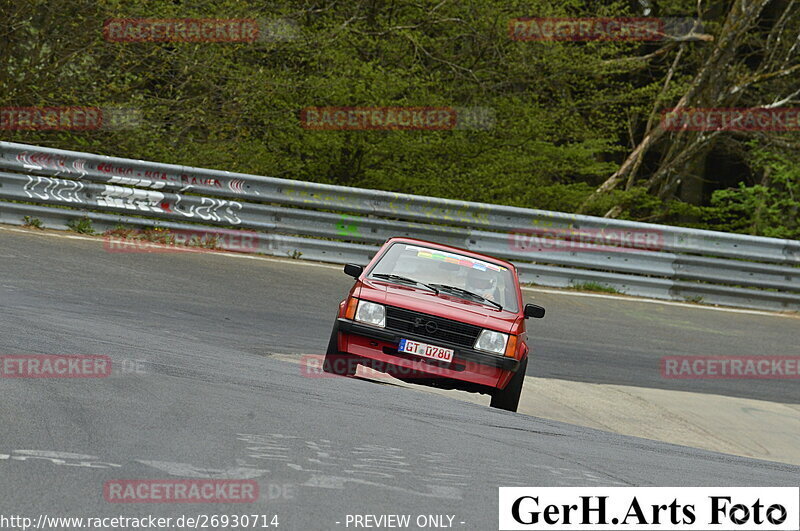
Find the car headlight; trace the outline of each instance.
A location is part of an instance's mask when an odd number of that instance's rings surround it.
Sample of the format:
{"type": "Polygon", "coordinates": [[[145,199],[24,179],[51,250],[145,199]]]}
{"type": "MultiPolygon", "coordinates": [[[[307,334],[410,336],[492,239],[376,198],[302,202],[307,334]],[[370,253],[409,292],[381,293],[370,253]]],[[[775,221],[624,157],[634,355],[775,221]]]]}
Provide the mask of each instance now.
{"type": "Polygon", "coordinates": [[[360,300],[355,315],[355,320],[361,322],[381,327],[385,327],[385,307],[382,305],[363,300],[360,300]]]}
{"type": "Polygon", "coordinates": [[[474,346],[474,349],[495,354],[504,354],[509,336],[507,334],[484,329],[479,336],[474,346]]]}

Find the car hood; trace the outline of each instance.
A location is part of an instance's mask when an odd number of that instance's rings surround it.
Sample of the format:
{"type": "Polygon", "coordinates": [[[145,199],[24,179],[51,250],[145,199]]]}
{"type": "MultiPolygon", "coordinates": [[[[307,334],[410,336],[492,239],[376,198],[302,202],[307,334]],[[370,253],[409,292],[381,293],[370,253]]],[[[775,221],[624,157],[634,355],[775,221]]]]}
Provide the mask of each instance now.
{"type": "Polygon", "coordinates": [[[437,295],[429,289],[374,280],[363,280],[357,297],[370,301],[425,313],[459,321],[481,327],[508,333],[517,319],[519,314],[505,310],[499,310],[492,306],[463,299],[441,292],[437,295]]]}

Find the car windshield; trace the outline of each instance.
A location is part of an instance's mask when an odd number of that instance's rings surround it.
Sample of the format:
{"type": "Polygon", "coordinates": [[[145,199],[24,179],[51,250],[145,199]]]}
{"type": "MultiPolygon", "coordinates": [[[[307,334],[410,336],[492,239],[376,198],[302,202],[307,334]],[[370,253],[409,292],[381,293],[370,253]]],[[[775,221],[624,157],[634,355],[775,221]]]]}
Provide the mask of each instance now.
{"type": "Polygon", "coordinates": [[[519,311],[516,287],[514,277],[509,269],[500,265],[455,253],[422,246],[403,243],[395,243],[384,254],[370,272],[369,277],[379,280],[403,283],[418,282],[421,288],[435,289],[442,293],[470,300],[481,301],[463,292],[470,292],[499,305],[504,309],[514,312],[519,311]]]}

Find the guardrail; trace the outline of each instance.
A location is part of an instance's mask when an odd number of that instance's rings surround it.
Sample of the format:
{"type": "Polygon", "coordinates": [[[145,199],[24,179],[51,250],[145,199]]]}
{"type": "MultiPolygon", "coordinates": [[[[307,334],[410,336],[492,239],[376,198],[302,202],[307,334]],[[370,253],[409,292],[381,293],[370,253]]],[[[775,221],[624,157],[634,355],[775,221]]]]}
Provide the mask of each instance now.
{"type": "Polygon", "coordinates": [[[340,263],[367,261],[387,237],[404,235],[437,241],[512,260],[517,265],[523,282],[559,287],[591,283],[600,284],[631,295],[773,310],[800,311],[800,242],[700,230],[337,186],[119,158],[4,142],[0,144],[0,173],[0,223],[22,224],[24,216],[36,217],[48,228],[66,229],[68,221],[88,217],[97,231],[105,231],[120,225],[196,231],[212,226],[256,231],[256,252],[340,263]]]}

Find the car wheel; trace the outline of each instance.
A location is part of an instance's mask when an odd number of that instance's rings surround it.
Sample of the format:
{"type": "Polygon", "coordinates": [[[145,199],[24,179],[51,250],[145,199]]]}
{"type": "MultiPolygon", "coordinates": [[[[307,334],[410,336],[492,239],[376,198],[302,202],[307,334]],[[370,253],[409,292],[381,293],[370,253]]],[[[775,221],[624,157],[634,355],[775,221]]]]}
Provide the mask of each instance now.
{"type": "Polygon", "coordinates": [[[342,353],[338,351],[338,325],[335,324],[330,337],[323,365],[323,371],[327,373],[350,377],[355,375],[358,364],[356,357],[346,353],[342,353]]]}
{"type": "Polygon", "coordinates": [[[496,408],[513,412],[517,411],[526,371],[528,359],[527,356],[519,365],[518,369],[507,385],[505,389],[496,389],[492,394],[490,406],[496,408]]]}

